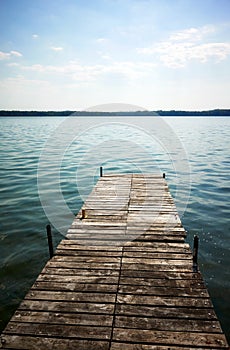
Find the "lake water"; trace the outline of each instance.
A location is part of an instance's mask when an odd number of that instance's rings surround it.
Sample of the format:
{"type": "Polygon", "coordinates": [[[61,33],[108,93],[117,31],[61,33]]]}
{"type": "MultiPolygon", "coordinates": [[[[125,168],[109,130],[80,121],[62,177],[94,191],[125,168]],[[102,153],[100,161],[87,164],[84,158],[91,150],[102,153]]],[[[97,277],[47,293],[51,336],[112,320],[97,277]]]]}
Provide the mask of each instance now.
{"type": "Polygon", "coordinates": [[[200,239],[199,264],[213,301],[216,311],[226,335],[230,340],[230,268],[230,217],[229,213],[230,191],[230,155],[229,148],[230,118],[170,117],[166,118],[148,117],[77,117],[71,118],[39,117],[27,118],[5,117],[0,119],[1,127],[1,141],[0,158],[1,162],[0,183],[1,200],[0,205],[0,245],[1,249],[0,262],[0,331],[4,328],[11,315],[34,281],[49,257],[47,245],[45,227],[50,222],[54,228],[54,242],[56,246],[62,238],[99,176],[99,167],[102,165],[107,173],[165,173],[172,194],[174,198],[184,226],[188,232],[187,241],[192,244],[194,234],[198,234],[200,239]]]}

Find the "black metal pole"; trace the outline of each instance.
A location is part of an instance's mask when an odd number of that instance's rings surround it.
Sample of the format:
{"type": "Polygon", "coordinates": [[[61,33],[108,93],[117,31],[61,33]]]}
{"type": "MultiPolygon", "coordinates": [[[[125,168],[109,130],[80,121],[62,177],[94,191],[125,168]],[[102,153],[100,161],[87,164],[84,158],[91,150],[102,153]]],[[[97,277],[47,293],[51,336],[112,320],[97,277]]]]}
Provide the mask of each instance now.
{"type": "Polygon", "coordinates": [[[100,177],[103,177],[103,167],[101,165],[100,170],[100,177]]]}
{"type": "Polygon", "coordinates": [[[198,252],[199,242],[199,238],[196,234],[194,237],[193,253],[193,272],[198,272],[198,252]]]}
{"type": "Polygon", "coordinates": [[[47,232],[47,236],[49,249],[50,258],[52,258],[54,254],[53,247],[53,243],[52,238],[51,227],[49,223],[46,227],[47,232]]]}
{"type": "Polygon", "coordinates": [[[163,178],[165,178],[165,173],[163,173],[163,178]]]}

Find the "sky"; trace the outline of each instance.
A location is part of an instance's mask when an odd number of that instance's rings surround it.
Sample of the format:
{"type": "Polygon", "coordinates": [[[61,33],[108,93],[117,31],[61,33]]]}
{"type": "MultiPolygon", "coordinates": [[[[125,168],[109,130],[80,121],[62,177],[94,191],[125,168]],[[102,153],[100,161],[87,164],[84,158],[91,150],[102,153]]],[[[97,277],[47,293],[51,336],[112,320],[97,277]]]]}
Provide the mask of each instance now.
{"type": "Polygon", "coordinates": [[[206,110],[218,108],[230,108],[230,0],[15,0],[0,0],[0,110],[83,110],[93,106],[108,103],[117,103],[134,104],[149,110],[206,110]]]}

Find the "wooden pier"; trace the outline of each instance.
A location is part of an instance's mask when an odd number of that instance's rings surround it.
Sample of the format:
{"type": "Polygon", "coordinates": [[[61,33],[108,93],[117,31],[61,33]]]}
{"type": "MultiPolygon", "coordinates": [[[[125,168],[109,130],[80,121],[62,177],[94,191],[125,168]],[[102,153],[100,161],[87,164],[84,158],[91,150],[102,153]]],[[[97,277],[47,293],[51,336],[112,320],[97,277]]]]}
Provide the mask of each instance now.
{"type": "Polygon", "coordinates": [[[227,342],[222,331],[200,272],[194,272],[193,256],[188,244],[184,241],[186,233],[182,225],[165,179],[159,176],[130,174],[101,177],[68,231],[67,236],[58,246],[54,256],[46,265],[8,324],[1,336],[2,349],[41,350],[132,350],[215,349],[229,349],[227,342]]]}

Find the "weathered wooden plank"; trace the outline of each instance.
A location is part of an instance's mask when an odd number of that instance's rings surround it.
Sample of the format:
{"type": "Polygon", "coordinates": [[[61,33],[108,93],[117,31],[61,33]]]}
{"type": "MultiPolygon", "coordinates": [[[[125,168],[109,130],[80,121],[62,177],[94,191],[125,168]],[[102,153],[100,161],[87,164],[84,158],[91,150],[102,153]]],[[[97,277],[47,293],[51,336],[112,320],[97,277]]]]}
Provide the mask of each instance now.
{"type": "Polygon", "coordinates": [[[106,241],[109,244],[110,241],[114,242],[118,241],[124,241],[123,245],[128,241],[132,241],[137,240],[143,242],[148,241],[156,242],[154,241],[167,242],[182,242],[184,241],[184,237],[180,235],[162,235],[158,234],[154,235],[155,234],[147,235],[142,235],[140,230],[140,234],[137,231],[133,234],[129,233],[121,235],[112,235],[94,234],[96,235],[90,234],[71,234],[67,235],[72,239],[76,238],[76,241],[82,242],[85,244],[89,241],[93,241],[98,242],[99,245],[101,241],[102,243],[103,241],[106,246],[106,241]]]}
{"type": "Polygon", "coordinates": [[[168,265],[171,267],[179,266],[181,265],[186,266],[190,268],[192,265],[192,260],[191,256],[190,259],[165,259],[162,257],[161,259],[157,258],[149,258],[129,257],[123,257],[122,262],[123,266],[125,266],[129,264],[139,264],[140,266],[143,265],[168,265]]]}
{"type": "Polygon", "coordinates": [[[52,260],[47,263],[47,266],[51,265],[55,262],[60,262],[60,261],[64,263],[67,262],[76,262],[83,263],[83,262],[87,264],[94,263],[99,263],[103,264],[101,265],[102,267],[104,263],[108,263],[119,264],[120,266],[121,258],[122,257],[116,257],[106,256],[108,257],[100,256],[87,256],[75,255],[74,257],[64,256],[55,255],[52,260]]]}
{"type": "Polygon", "coordinates": [[[70,248],[72,247],[67,248],[62,246],[59,246],[55,253],[55,255],[59,255],[68,256],[68,255],[75,256],[77,255],[82,256],[91,256],[108,257],[112,257],[121,256],[121,253],[115,251],[111,252],[99,251],[100,252],[94,251],[96,252],[82,250],[82,251],[74,249],[74,247],[70,248]],[[61,249],[62,248],[64,249],[61,249]]]}
{"type": "Polygon", "coordinates": [[[181,306],[173,307],[169,307],[165,306],[157,307],[149,305],[138,305],[138,307],[134,304],[123,304],[121,303],[116,305],[116,315],[136,316],[162,318],[171,318],[186,319],[184,320],[190,319],[213,320],[217,320],[217,318],[213,308],[201,308],[179,307],[181,306]]]}
{"type": "Polygon", "coordinates": [[[18,309],[19,310],[30,311],[28,310],[35,311],[46,311],[61,312],[86,313],[109,314],[113,314],[114,310],[114,303],[98,303],[84,302],[62,301],[30,300],[23,300],[18,309]]]}
{"type": "Polygon", "coordinates": [[[50,280],[35,282],[31,289],[31,290],[35,289],[38,290],[59,291],[69,291],[82,292],[80,291],[87,292],[95,292],[116,293],[117,289],[117,284],[95,283],[90,283],[84,282],[86,283],[75,281],[77,282],[72,282],[72,278],[67,281],[66,279],[63,281],[56,281],[51,278],[50,280]]]}
{"type": "Polygon", "coordinates": [[[212,308],[212,304],[209,298],[205,298],[176,296],[171,296],[173,295],[168,296],[160,295],[161,296],[154,295],[148,296],[150,295],[130,294],[121,294],[119,293],[117,298],[117,302],[121,304],[147,305],[151,305],[153,307],[159,306],[160,308],[161,306],[168,307],[181,307],[208,308],[212,308]]]}
{"type": "Polygon", "coordinates": [[[114,269],[118,269],[119,271],[120,265],[119,263],[104,263],[100,262],[96,263],[96,262],[91,263],[79,262],[75,261],[71,262],[72,261],[65,261],[63,258],[63,261],[50,261],[50,262],[49,266],[55,268],[53,267],[60,268],[66,268],[85,269],[110,269],[108,270],[114,269]]]}
{"type": "Polygon", "coordinates": [[[121,237],[127,234],[126,233],[125,231],[122,232],[118,231],[114,231],[114,232],[110,230],[106,231],[105,230],[101,230],[97,232],[93,231],[80,232],[76,229],[70,229],[69,234],[74,234],[80,237],[96,237],[98,236],[107,237],[110,239],[113,237],[111,236],[121,237]]]}
{"type": "Polygon", "coordinates": [[[153,330],[168,331],[200,332],[213,333],[222,333],[220,326],[218,321],[209,320],[211,321],[191,319],[186,319],[186,322],[184,319],[172,318],[173,319],[165,318],[138,317],[130,316],[116,316],[115,321],[115,327],[118,328],[128,328],[128,329],[132,328],[153,330]]]}
{"type": "Polygon", "coordinates": [[[80,220],[77,218],[76,220],[75,218],[71,226],[72,227],[74,226],[79,227],[86,227],[90,226],[92,227],[97,226],[101,226],[108,227],[108,224],[111,228],[116,227],[126,227],[126,222],[119,222],[121,221],[113,222],[109,222],[109,224],[106,222],[102,222],[98,221],[94,222],[90,222],[87,220],[80,220]]]}
{"type": "Polygon", "coordinates": [[[91,326],[83,325],[72,325],[68,324],[68,325],[63,324],[59,325],[60,324],[34,323],[25,323],[15,322],[8,325],[5,330],[5,334],[12,334],[12,332],[18,335],[20,334],[23,335],[25,334],[30,336],[39,334],[39,336],[50,337],[50,336],[55,337],[68,337],[66,338],[88,339],[109,340],[111,336],[111,327],[107,327],[90,325],[91,326]]]}
{"type": "MultiPolygon", "coordinates": [[[[104,277],[98,276],[77,275],[71,277],[71,282],[78,283],[82,283],[87,284],[91,283],[102,284],[117,284],[119,278],[115,277],[108,276],[104,277]]],[[[68,275],[66,276],[55,274],[54,275],[48,274],[40,274],[37,279],[38,282],[45,281],[61,282],[66,283],[70,283],[70,278],[68,275]]]]}
{"type": "Polygon", "coordinates": [[[187,332],[165,332],[160,331],[131,329],[115,328],[113,332],[113,339],[116,341],[124,341],[132,343],[138,342],[147,343],[152,343],[155,345],[159,344],[160,345],[164,344],[167,345],[176,345],[181,346],[182,344],[185,346],[196,346],[205,347],[211,349],[215,346],[215,347],[219,346],[220,348],[226,344],[226,340],[223,334],[218,334],[212,333],[211,335],[207,333],[187,332]]]}
{"type": "MultiPolygon", "coordinates": [[[[105,244],[103,245],[116,244],[123,246],[128,241],[133,240],[139,238],[139,235],[137,234],[110,235],[96,234],[95,235],[91,234],[80,235],[76,233],[74,234],[70,234],[66,235],[71,239],[75,239],[85,245],[88,244],[88,240],[90,243],[90,241],[95,242],[95,246],[98,242],[98,245],[105,244]],[[119,243],[121,242],[122,244],[119,243]]],[[[160,235],[156,236],[156,239],[166,241],[174,241],[183,240],[183,238],[181,237],[171,236],[171,238],[166,236],[162,237],[160,235]]],[[[153,240],[153,236],[149,237],[153,240]]]]}
{"type": "Polygon", "coordinates": [[[63,275],[67,275],[71,276],[69,277],[70,279],[72,275],[73,276],[81,275],[88,276],[109,276],[118,277],[119,275],[119,270],[115,270],[103,269],[104,268],[98,269],[93,269],[81,270],[83,269],[66,268],[62,267],[57,269],[56,267],[46,267],[42,270],[42,274],[49,274],[54,275],[52,274],[63,275]]]}
{"type": "Polygon", "coordinates": [[[156,234],[174,235],[176,234],[180,235],[184,237],[186,235],[186,231],[185,230],[175,226],[174,225],[169,229],[164,225],[156,224],[155,226],[151,226],[147,224],[145,225],[137,225],[135,226],[129,225],[126,232],[133,232],[143,230],[143,233],[156,234]]]}
{"type": "Polygon", "coordinates": [[[5,335],[2,337],[3,345],[3,349],[7,349],[30,350],[46,350],[50,349],[55,350],[87,350],[91,349],[96,350],[109,350],[109,342],[107,341],[88,340],[74,339],[54,337],[43,337],[35,335],[34,336],[18,335],[5,335]]]}
{"type": "Polygon", "coordinates": [[[197,280],[189,279],[170,279],[162,277],[161,279],[159,275],[154,278],[154,276],[150,277],[149,276],[133,277],[128,277],[123,274],[120,278],[120,286],[127,285],[131,286],[133,285],[137,286],[141,288],[147,286],[145,287],[157,288],[162,287],[166,287],[169,291],[172,289],[177,289],[181,290],[182,289],[186,294],[186,290],[193,291],[199,293],[203,291],[201,290],[206,290],[206,288],[202,279],[197,280]]]}
{"type": "Polygon", "coordinates": [[[77,245],[75,240],[65,239],[63,239],[58,246],[58,247],[63,245],[64,246],[67,248],[69,246],[73,246],[74,244],[74,249],[84,250],[88,251],[92,251],[101,252],[99,251],[111,252],[115,251],[116,252],[121,252],[122,250],[122,248],[120,247],[112,247],[114,246],[105,247],[104,245],[100,246],[86,246],[78,244],[77,245]]]}
{"type": "Polygon", "coordinates": [[[29,311],[16,311],[16,312],[12,318],[12,322],[28,323],[61,324],[81,325],[108,326],[112,326],[113,319],[113,315],[104,315],[80,313],[77,314],[73,313],[64,313],[60,312],[58,313],[54,312],[38,311],[29,311]]]}
{"type": "Polygon", "coordinates": [[[123,270],[134,270],[145,271],[143,270],[152,271],[163,271],[182,272],[189,272],[191,271],[191,267],[190,267],[186,264],[177,265],[163,264],[151,264],[133,263],[129,263],[125,264],[124,262],[123,266],[123,270]]]}
{"type": "Polygon", "coordinates": [[[112,245],[121,246],[123,247],[127,242],[134,241],[141,242],[144,247],[146,241],[147,242],[178,242],[184,243],[184,239],[183,235],[182,237],[178,235],[150,235],[143,237],[142,238],[141,234],[136,233],[136,234],[117,235],[115,236],[103,235],[87,236],[87,235],[79,237],[77,234],[70,234],[66,236],[70,238],[70,239],[74,239],[80,244],[87,245],[85,244],[92,245],[99,245],[103,244],[106,246],[112,245]]]}
{"type": "Polygon", "coordinates": [[[86,245],[90,246],[94,246],[94,247],[103,245],[107,247],[111,246],[116,247],[123,247],[124,245],[127,241],[127,239],[121,240],[122,239],[117,240],[113,240],[91,239],[84,239],[78,240],[78,238],[76,234],[71,234],[69,235],[67,234],[66,238],[73,240],[75,239],[78,244],[86,245]]]}
{"type": "Polygon", "coordinates": [[[95,227],[94,225],[92,226],[83,227],[79,227],[75,225],[74,225],[69,229],[69,233],[73,232],[74,233],[80,234],[81,233],[105,233],[103,232],[110,234],[124,234],[126,231],[126,227],[122,228],[123,227],[113,228],[109,228],[102,226],[95,227]]]}
{"type": "Polygon", "coordinates": [[[98,293],[80,292],[75,292],[77,291],[71,292],[49,291],[41,291],[33,290],[28,292],[24,299],[27,300],[36,300],[57,301],[64,301],[85,302],[93,302],[97,303],[98,302],[111,303],[115,302],[116,293],[112,293],[104,293],[96,292],[98,293]]]}
{"type": "MultiPolygon", "coordinates": [[[[128,350],[180,350],[184,349],[195,350],[204,350],[204,347],[193,347],[192,345],[188,346],[183,346],[185,345],[180,346],[176,345],[177,346],[170,345],[170,348],[169,345],[158,345],[138,343],[131,343],[119,341],[113,341],[111,345],[110,350],[119,350],[123,349],[128,350]]],[[[226,349],[226,347],[224,348],[216,347],[211,348],[214,350],[219,349],[226,349]]]]}
{"type": "MultiPolygon", "coordinates": [[[[115,208],[113,209],[108,208],[103,210],[101,210],[98,208],[96,209],[86,209],[86,219],[93,217],[96,217],[97,219],[101,219],[101,216],[111,217],[117,217],[120,219],[127,216],[128,213],[127,210],[122,210],[122,208],[116,209],[115,208]]],[[[82,212],[81,214],[81,212],[77,215],[81,217],[82,212]]]]}
{"type": "Polygon", "coordinates": [[[165,271],[161,271],[155,270],[157,271],[149,270],[144,270],[140,271],[139,269],[122,269],[121,272],[121,276],[124,277],[135,277],[150,278],[166,280],[182,280],[193,281],[197,282],[202,281],[202,277],[199,272],[194,274],[191,270],[185,272],[181,271],[170,271],[172,270],[165,271]]]}
{"type": "Polygon", "coordinates": [[[143,250],[143,245],[139,246],[139,245],[141,245],[136,242],[129,242],[125,244],[123,251],[126,252],[139,252],[137,251],[144,252],[148,253],[146,252],[153,253],[151,252],[173,253],[177,254],[178,253],[187,253],[191,254],[191,251],[189,245],[185,243],[170,243],[156,242],[146,243],[144,248],[143,250]]]}
{"type": "Polygon", "coordinates": [[[192,288],[193,287],[182,288],[170,286],[158,286],[151,285],[145,286],[137,285],[133,285],[123,284],[125,285],[120,285],[119,289],[119,293],[128,294],[150,295],[156,296],[156,295],[160,296],[185,297],[193,297],[200,298],[202,297],[209,298],[209,295],[204,287],[201,289],[196,288],[196,286],[192,288]]]}
{"type": "Polygon", "coordinates": [[[75,223],[78,219],[81,222],[84,220],[85,221],[90,222],[88,223],[98,221],[102,223],[106,223],[111,222],[117,223],[118,222],[126,224],[127,216],[128,215],[124,214],[113,215],[113,213],[107,214],[109,215],[102,215],[100,216],[100,220],[98,220],[98,216],[95,214],[94,216],[93,214],[89,215],[86,212],[87,217],[84,219],[82,220],[81,217],[81,212],[78,217],[74,220],[76,220],[75,223]]]}
{"type": "Polygon", "coordinates": [[[163,261],[164,260],[168,259],[169,260],[191,260],[191,254],[187,253],[176,253],[156,252],[146,252],[136,251],[138,252],[130,251],[125,251],[123,254],[124,258],[134,259],[138,258],[149,259],[155,259],[160,260],[162,256],[163,261]]]}

